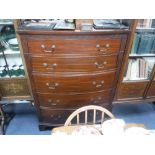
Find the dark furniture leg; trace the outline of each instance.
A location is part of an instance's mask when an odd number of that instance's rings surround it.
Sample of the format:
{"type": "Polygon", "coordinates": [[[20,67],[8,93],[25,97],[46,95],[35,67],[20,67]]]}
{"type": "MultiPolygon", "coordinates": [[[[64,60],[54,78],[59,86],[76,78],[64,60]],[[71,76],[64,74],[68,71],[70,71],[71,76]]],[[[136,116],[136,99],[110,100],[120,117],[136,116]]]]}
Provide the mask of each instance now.
{"type": "Polygon", "coordinates": [[[0,135],[4,135],[5,133],[6,128],[10,121],[14,116],[16,114],[12,113],[5,113],[3,110],[2,105],[0,105],[0,135]]]}
{"type": "Polygon", "coordinates": [[[39,129],[40,131],[51,130],[56,127],[59,127],[57,126],[51,126],[39,124],[39,129]]]}
{"type": "Polygon", "coordinates": [[[45,125],[39,125],[39,129],[40,131],[44,131],[48,129],[47,128],[45,125]]]}
{"type": "Polygon", "coordinates": [[[4,119],[5,121],[4,113],[0,104],[0,135],[3,135],[4,133],[4,119]]]}

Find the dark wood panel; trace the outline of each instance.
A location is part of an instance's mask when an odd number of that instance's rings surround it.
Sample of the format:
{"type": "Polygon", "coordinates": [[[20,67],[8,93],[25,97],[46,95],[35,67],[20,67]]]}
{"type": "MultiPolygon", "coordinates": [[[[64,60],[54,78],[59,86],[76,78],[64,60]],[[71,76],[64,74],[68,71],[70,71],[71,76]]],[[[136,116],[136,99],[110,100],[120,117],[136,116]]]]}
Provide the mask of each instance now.
{"type": "Polygon", "coordinates": [[[43,123],[47,123],[56,124],[54,125],[59,124],[64,124],[67,119],[69,116],[74,110],[65,109],[61,110],[52,109],[48,108],[41,108],[40,111],[40,121],[43,123]]]}
{"type": "Polygon", "coordinates": [[[73,38],[57,39],[50,38],[50,36],[48,36],[48,39],[44,39],[43,37],[35,39],[29,39],[27,45],[28,43],[28,49],[30,53],[35,54],[53,54],[51,55],[60,54],[70,54],[81,55],[99,54],[106,54],[119,52],[121,42],[120,35],[119,38],[113,38],[101,36],[98,38],[93,36],[92,38],[87,38],[85,39],[81,37],[80,39],[77,39],[77,37],[73,38]]]}
{"type": "MultiPolygon", "coordinates": [[[[65,122],[71,113],[75,110],[77,109],[61,109],[61,110],[49,108],[41,108],[40,111],[41,117],[40,119],[41,123],[49,123],[53,125],[64,125],[65,122]]],[[[88,122],[91,122],[92,124],[93,116],[93,109],[92,111],[88,111],[88,122]]],[[[96,122],[98,119],[98,122],[101,118],[101,112],[97,111],[96,114],[96,122]]],[[[84,122],[84,116],[83,114],[85,113],[81,113],[80,118],[81,122],[80,120],[80,123],[84,122]]],[[[104,107],[108,109],[109,107],[109,105],[104,105],[104,107]]],[[[72,123],[76,123],[76,118],[75,118],[72,123]]]]}
{"type": "Polygon", "coordinates": [[[32,71],[37,72],[45,72],[43,73],[52,72],[85,72],[100,71],[110,69],[116,69],[117,65],[117,55],[110,55],[110,56],[84,57],[77,57],[79,58],[71,57],[55,57],[51,58],[45,57],[33,57],[31,58],[32,66],[32,71]]]}
{"type": "Polygon", "coordinates": [[[119,91],[117,95],[117,99],[119,100],[123,99],[123,100],[127,99],[126,100],[133,98],[143,98],[143,95],[146,87],[148,83],[148,81],[144,81],[140,82],[136,81],[137,82],[123,82],[120,86],[119,91]]]}
{"type": "Polygon", "coordinates": [[[1,78],[0,81],[0,92],[3,98],[12,98],[10,97],[15,98],[19,98],[17,97],[21,98],[25,96],[30,96],[30,94],[28,86],[27,79],[24,77],[17,77],[19,78],[15,77],[17,78],[1,78]]]}
{"type": "Polygon", "coordinates": [[[150,87],[149,88],[148,93],[147,91],[147,96],[146,97],[148,98],[155,97],[155,80],[153,81],[152,82],[152,83],[150,87]]]}
{"type": "Polygon", "coordinates": [[[73,93],[86,92],[93,91],[97,91],[109,89],[113,87],[113,82],[115,78],[115,72],[113,71],[111,72],[99,73],[85,74],[87,75],[79,74],[78,75],[72,74],[65,74],[67,75],[59,74],[55,74],[51,75],[45,74],[33,74],[33,77],[36,89],[37,92],[46,93],[66,93],[68,92],[73,93]]]}
{"type": "Polygon", "coordinates": [[[44,107],[61,108],[74,108],[81,107],[87,105],[102,105],[106,104],[106,106],[109,102],[110,97],[111,93],[111,90],[107,90],[107,91],[96,92],[92,93],[81,94],[71,95],[67,95],[61,94],[63,95],[57,94],[43,94],[39,93],[37,94],[40,104],[40,106],[44,107]]]}

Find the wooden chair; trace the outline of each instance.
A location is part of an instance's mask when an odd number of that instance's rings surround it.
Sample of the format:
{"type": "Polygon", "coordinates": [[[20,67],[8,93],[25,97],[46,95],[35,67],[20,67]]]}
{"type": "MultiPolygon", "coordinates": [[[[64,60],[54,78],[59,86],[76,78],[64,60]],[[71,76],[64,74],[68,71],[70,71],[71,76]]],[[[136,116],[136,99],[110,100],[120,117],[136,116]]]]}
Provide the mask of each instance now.
{"type": "Polygon", "coordinates": [[[81,124],[80,122],[80,118],[79,120],[80,116],[80,113],[84,112],[84,124],[87,125],[88,123],[88,112],[89,110],[93,110],[93,121],[92,119],[93,123],[91,124],[95,124],[97,123],[96,120],[96,112],[99,111],[101,112],[101,122],[100,120],[101,124],[103,122],[105,118],[105,113],[108,117],[113,118],[115,118],[113,114],[109,111],[106,109],[100,106],[90,105],[89,106],[85,106],[78,109],[71,114],[66,121],[64,125],[64,126],[68,126],[73,124],[71,122],[76,116],[77,120],[77,124],[75,125],[79,125],[81,124]]]}

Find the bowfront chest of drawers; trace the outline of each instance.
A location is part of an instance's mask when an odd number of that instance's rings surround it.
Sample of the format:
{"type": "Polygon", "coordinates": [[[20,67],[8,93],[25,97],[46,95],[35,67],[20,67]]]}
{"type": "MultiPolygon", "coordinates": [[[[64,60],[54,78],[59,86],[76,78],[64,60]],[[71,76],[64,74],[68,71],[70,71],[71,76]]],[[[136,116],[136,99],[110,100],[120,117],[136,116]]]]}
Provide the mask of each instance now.
{"type": "Polygon", "coordinates": [[[113,32],[84,32],[62,31],[29,31],[19,30],[20,37],[23,49],[26,64],[34,98],[35,104],[37,109],[39,120],[40,130],[42,126],[57,126],[62,125],[70,114],[77,108],[87,105],[99,105],[107,108],[111,111],[112,102],[114,95],[119,73],[125,49],[128,33],[127,31],[113,32]]]}

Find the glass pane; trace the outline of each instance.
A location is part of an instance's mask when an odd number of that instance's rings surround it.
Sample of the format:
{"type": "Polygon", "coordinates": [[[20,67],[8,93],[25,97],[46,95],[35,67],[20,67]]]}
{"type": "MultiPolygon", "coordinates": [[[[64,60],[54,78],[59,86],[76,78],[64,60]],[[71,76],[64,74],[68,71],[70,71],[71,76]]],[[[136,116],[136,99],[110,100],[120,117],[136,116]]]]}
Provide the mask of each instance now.
{"type": "Polygon", "coordinates": [[[18,43],[16,36],[15,31],[12,20],[6,19],[8,20],[2,19],[0,19],[0,52],[0,75],[1,79],[3,76],[4,78],[9,77],[23,77],[25,74],[23,65],[22,60],[20,54],[18,43]],[[3,54],[4,52],[4,56],[3,54]]]}
{"type": "Polygon", "coordinates": [[[124,80],[145,80],[149,79],[151,73],[155,63],[155,19],[142,19],[138,22],[136,30],[134,34],[133,45],[132,43],[131,53],[130,51],[128,62],[124,76],[124,80]]]}

